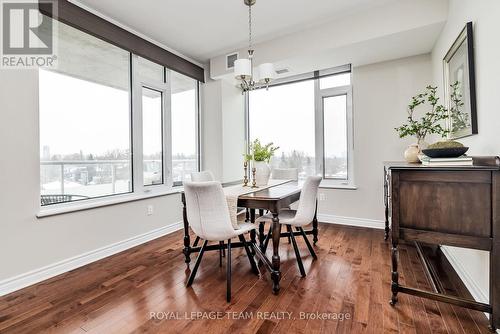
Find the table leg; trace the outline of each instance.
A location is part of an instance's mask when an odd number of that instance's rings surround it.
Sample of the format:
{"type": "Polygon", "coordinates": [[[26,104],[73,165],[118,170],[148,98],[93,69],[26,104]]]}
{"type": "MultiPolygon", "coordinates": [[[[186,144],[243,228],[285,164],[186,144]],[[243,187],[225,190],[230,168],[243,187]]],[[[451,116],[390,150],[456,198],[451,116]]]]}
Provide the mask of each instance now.
{"type": "Polygon", "coordinates": [[[184,235],[184,240],[183,238],[184,243],[184,247],[183,252],[185,256],[185,263],[189,264],[191,260],[190,259],[190,255],[191,251],[190,246],[189,225],[188,223],[187,216],[186,205],[184,196],[182,197],[183,209],[183,215],[184,235]]]}
{"type": "Polygon", "coordinates": [[[392,243],[391,254],[392,265],[391,282],[391,289],[392,295],[390,303],[391,305],[395,305],[397,303],[398,299],[397,297],[399,285],[398,281],[399,277],[398,270],[398,251],[397,247],[398,247],[397,241],[396,241],[392,243]]]}
{"type": "MultiPolygon", "coordinates": [[[[255,210],[253,209],[247,209],[248,220],[253,224],[255,224],[255,210]],[[253,215],[252,213],[253,210],[253,215]]],[[[250,235],[251,243],[256,245],[256,231],[257,230],[253,229],[250,231],[250,235]]],[[[253,247],[251,247],[250,250],[251,254],[254,255],[255,255],[255,251],[253,247]]]]}
{"type": "Polygon", "coordinates": [[[279,245],[281,231],[281,225],[279,221],[278,213],[273,213],[272,225],[273,233],[272,231],[273,244],[272,269],[271,277],[273,281],[273,293],[276,294],[280,291],[280,287],[279,283],[281,278],[280,266],[279,245]]]}

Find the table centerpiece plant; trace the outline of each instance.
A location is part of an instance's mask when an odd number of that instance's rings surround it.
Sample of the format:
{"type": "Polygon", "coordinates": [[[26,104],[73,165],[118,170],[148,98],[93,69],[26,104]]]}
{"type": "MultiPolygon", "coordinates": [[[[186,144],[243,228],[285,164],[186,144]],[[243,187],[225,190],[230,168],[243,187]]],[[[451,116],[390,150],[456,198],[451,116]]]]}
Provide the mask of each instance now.
{"type": "Polygon", "coordinates": [[[279,148],[279,146],[272,146],[275,144],[272,142],[262,145],[259,139],[255,139],[249,146],[249,153],[245,157],[247,161],[253,161],[253,166],[255,169],[255,180],[257,186],[263,186],[267,185],[270,177],[271,171],[269,164],[270,160],[274,154],[279,148]]]}

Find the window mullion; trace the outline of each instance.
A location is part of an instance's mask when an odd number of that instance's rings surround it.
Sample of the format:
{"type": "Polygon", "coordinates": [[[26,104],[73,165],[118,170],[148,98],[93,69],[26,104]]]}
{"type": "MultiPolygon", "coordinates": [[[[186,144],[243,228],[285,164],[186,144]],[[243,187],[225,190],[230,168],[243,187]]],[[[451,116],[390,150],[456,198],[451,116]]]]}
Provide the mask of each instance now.
{"type": "Polygon", "coordinates": [[[315,110],[315,148],[316,160],[315,158],[316,166],[316,174],[324,175],[324,129],[323,114],[322,99],[321,92],[319,86],[319,79],[314,79],[314,88],[315,110]]]}
{"type": "Polygon", "coordinates": [[[143,133],[142,110],[142,88],[137,71],[138,56],[134,55],[132,57],[132,69],[131,73],[132,77],[132,128],[133,134],[132,139],[133,151],[133,155],[132,159],[133,163],[133,175],[134,193],[142,194],[145,191],[143,177],[143,133]]]}
{"type": "Polygon", "coordinates": [[[164,162],[163,167],[165,185],[169,187],[173,187],[172,162],[172,124],[171,101],[171,97],[172,93],[171,86],[171,79],[170,70],[166,68],[165,75],[165,88],[166,86],[163,102],[163,154],[164,154],[163,158],[164,162]]]}
{"type": "Polygon", "coordinates": [[[347,95],[347,133],[348,155],[348,180],[349,184],[354,185],[354,123],[353,106],[352,87],[349,87],[346,93],[347,95]]]}

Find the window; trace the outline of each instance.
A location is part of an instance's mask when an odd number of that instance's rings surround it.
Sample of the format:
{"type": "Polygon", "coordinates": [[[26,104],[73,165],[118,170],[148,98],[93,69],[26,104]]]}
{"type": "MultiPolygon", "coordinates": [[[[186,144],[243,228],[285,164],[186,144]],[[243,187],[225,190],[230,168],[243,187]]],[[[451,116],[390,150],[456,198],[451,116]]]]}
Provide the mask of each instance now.
{"type": "Polygon", "coordinates": [[[259,139],[264,143],[272,142],[281,147],[271,162],[273,168],[298,168],[300,179],[315,174],[315,107],[314,80],[300,82],[283,85],[252,91],[249,96],[249,118],[250,140],[259,139]]]}
{"type": "Polygon", "coordinates": [[[146,87],[142,87],[142,100],[143,140],[143,179],[144,185],[148,185],[163,184],[163,129],[162,125],[163,119],[163,92],[146,87]]]}
{"type": "Polygon", "coordinates": [[[59,32],[59,62],[57,70],[40,69],[39,74],[40,151],[40,184],[42,205],[132,192],[131,136],[130,125],[131,116],[130,107],[130,81],[129,77],[130,59],[129,53],[105,42],[60,23],[59,32]]]}
{"type": "Polygon", "coordinates": [[[96,200],[101,197],[131,193],[137,194],[160,193],[182,183],[190,172],[198,170],[198,81],[184,76],[62,23],[59,23],[58,40],[59,49],[57,69],[39,69],[40,141],[40,182],[42,206],[82,200],[96,200]]]}
{"type": "Polygon", "coordinates": [[[322,106],[323,110],[324,124],[324,177],[327,179],[334,179],[347,180],[347,167],[348,161],[347,156],[348,152],[347,137],[347,94],[324,97],[322,106]]]}
{"type": "Polygon", "coordinates": [[[352,83],[350,83],[350,78],[351,74],[349,73],[343,73],[341,74],[337,74],[323,77],[319,79],[320,90],[331,88],[344,86],[348,86],[352,83]]]}
{"type": "Polygon", "coordinates": [[[298,168],[300,180],[312,175],[322,175],[324,179],[321,186],[329,186],[350,187],[354,186],[353,163],[351,74],[349,65],[347,73],[345,67],[318,72],[314,75],[302,76],[279,82],[267,90],[261,89],[249,92],[248,99],[248,125],[250,142],[257,138],[265,143],[271,142],[281,147],[271,162],[272,168],[298,168]]]}

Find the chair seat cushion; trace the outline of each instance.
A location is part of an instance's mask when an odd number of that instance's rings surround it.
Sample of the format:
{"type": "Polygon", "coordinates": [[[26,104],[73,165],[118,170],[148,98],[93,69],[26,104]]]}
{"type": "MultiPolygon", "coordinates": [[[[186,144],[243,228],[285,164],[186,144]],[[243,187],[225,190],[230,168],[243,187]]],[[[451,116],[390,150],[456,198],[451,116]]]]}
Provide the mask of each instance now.
{"type": "Polygon", "coordinates": [[[238,234],[235,235],[240,235],[244,233],[248,232],[254,229],[256,229],[257,226],[258,225],[247,222],[238,225],[238,229],[237,229],[234,231],[238,234]]]}
{"type": "MultiPolygon", "coordinates": [[[[300,226],[304,226],[308,225],[313,222],[311,221],[303,221],[299,219],[296,218],[296,216],[297,210],[289,209],[282,209],[284,210],[280,210],[278,217],[280,223],[285,225],[300,226]]],[[[272,220],[273,216],[272,217],[272,213],[269,213],[256,219],[256,222],[267,221],[272,220]]]]}
{"type": "MultiPolygon", "coordinates": [[[[282,209],[284,210],[280,210],[278,217],[281,224],[297,226],[302,226],[307,225],[312,222],[307,222],[297,221],[295,218],[296,214],[296,210],[290,209],[282,209]]],[[[256,222],[259,222],[272,220],[273,216],[272,213],[269,213],[256,219],[256,222]]]]}

